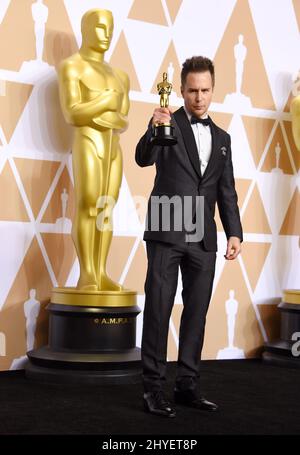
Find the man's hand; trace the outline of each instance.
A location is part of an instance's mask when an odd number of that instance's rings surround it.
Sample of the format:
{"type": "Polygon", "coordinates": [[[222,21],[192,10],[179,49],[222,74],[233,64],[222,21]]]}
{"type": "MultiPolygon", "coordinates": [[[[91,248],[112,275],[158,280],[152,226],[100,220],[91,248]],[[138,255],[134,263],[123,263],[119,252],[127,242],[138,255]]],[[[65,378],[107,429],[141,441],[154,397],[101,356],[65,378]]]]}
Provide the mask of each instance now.
{"type": "Polygon", "coordinates": [[[227,244],[227,248],[226,255],[223,257],[228,260],[232,260],[236,258],[241,251],[241,243],[239,238],[237,237],[231,236],[233,237],[229,237],[227,244]]]}
{"type": "Polygon", "coordinates": [[[152,121],[152,125],[154,126],[157,124],[161,124],[165,123],[166,124],[170,123],[171,119],[171,110],[168,108],[156,108],[154,111],[152,121]]]}

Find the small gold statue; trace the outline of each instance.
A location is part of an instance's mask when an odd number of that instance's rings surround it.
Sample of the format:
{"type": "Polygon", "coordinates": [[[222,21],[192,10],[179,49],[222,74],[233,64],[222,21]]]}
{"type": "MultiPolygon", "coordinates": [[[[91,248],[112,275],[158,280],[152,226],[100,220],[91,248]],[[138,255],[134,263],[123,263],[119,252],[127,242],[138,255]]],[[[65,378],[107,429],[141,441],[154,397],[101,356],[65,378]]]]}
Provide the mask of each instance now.
{"type": "MultiPolygon", "coordinates": [[[[157,145],[164,146],[171,146],[177,143],[177,139],[174,134],[174,127],[169,123],[160,123],[154,125],[152,136],[149,143],[153,146],[157,145]]],[[[160,108],[168,108],[169,104],[169,97],[171,93],[172,89],[172,85],[167,79],[167,72],[163,72],[163,80],[157,84],[157,90],[160,97],[160,108]]]]}
{"type": "Polygon", "coordinates": [[[168,75],[165,71],[163,74],[163,81],[157,84],[157,89],[158,93],[160,96],[160,107],[163,108],[167,108],[169,105],[169,97],[171,93],[172,89],[172,85],[167,79],[168,75]]]}
{"type": "Polygon", "coordinates": [[[59,84],[61,104],[66,121],[74,126],[75,131],[73,147],[73,164],[76,212],[73,224],[72,235],[80,265],[80,276],[77,286],[77,290],[92,291],[121,291],[124,287],[108,278],[106,271],[106,263],[112,236],[112,201],[117,202],[122,178],[122,154],[119,142],[119,136],[128,126],[127,116],[129,108],[129,80],[127,74],[120,70],[112,67],[104,61],[104,53],[109,49],[113,32],[113,17],[111,11],[94,9],[84,14],[81,24],[82,38],[82,45],[79,52],[64,60],[59,69],[59,84]]]}

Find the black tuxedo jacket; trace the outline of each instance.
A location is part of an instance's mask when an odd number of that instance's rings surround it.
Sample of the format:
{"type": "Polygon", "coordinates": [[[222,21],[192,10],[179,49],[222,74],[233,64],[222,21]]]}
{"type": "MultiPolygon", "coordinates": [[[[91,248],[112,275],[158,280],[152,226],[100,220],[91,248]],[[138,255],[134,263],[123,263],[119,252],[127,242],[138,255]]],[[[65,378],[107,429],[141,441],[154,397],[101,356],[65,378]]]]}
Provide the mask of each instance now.
{"type": "Polygon", "coordinates": [[[172,243],[181,243],[187,240],[185,235],[192,232],[186,228],[186,222],[182,219],[182,228],[180,229],[172,223],[176,210],[180,209],[184,214],[183,206],[175,203],[169,204],[171,218],[170,229],[166,230],[160,220],[158,228],[156,222],[154,230],[152,220],[155,204],[159,204],[160,208],[175,195],[183,202],[185,196],[189,196],[192,201],[192,221],[197,223],[202,221],[197,216],[195,219],[196,196],[204,196],[204,227],[203,246],[208,251],[217,251],[217,232],[214,217],[216,201],[217,202],[221,219],[227,239],[231,236],[236,236],[243,240],[242,227],[241,225],[233,172],[230,135],[219,127],[211,119],[212,149],[211,155],[203,176],[201,174],[199,156],[193,132],[183,106],[172,115],[171,123],[174,127],[174,133],[178,142],[172,146],[150,146],[150,140],[152,133],[151,120],[146,132],[137,145],[135,157],[137,164],[142,167],[156,164],[156,175],[154,185],[148,203],[148,210],[146,220],[146,228],[144,234],[144,240],[155,240],[172,243]],[[161,195],[169,197],[160,200],[161,195]],[[151,199],[152,196],[158,197],[151,199]]]}

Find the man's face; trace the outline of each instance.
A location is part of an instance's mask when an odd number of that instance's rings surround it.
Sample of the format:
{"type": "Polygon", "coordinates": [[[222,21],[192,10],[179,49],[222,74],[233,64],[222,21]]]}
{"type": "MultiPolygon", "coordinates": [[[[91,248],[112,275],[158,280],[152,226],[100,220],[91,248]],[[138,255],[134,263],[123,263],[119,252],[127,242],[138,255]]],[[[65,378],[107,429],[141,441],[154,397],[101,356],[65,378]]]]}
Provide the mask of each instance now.
{"type": "Polygon", "coordinates": [[[191,72],[187,74],[186,80],[184,86],[181,87],[181,93],[183,97],[186,109],[191,114],[199,118],[204,115],[207,111],[210,105],[212,99],[213,91],[212,80],[211,75],[209,71],[203,72],[191,72]]]}

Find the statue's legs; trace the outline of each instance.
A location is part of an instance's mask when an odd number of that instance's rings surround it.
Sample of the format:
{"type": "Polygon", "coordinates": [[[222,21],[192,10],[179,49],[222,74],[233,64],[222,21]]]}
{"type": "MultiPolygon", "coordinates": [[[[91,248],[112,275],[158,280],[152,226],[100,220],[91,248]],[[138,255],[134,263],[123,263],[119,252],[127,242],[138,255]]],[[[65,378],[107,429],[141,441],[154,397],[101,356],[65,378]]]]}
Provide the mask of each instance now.
{"type": "Polygon", "coordinates": [[[36,319],[34,323],[30,322],[26,324],[27,343],[27,351],[29,351],[33,349],[34,347],[35,336],[36,328],[36,319]]]}
{"type": "Polygon", "coordinates": [[[167,94],[164,96],[164,107],[167,108],[169,107],[169,98],[167,94]]]}
{"type": "Polygon", "coordinates": [[[168,107],[169,105],[169,99],[167,94],[163,94],[160,99],[160,107],[163,108],[168,107]]]}
{"type": "Polygon", "coordinates": [[[243,74],[243,64],[237,64],[236,67],[236,93],[241,93],[242,80],[243,74]]]}
{"type": "Polygon", "coordinates": [[[44,44],[45,32],[45,26],[37,26],[39,27],[35,27],[36,48],[36,60],[41,61],[42,61],[43,55],[44,44]]]}
{"type": "Polygon", "coordinates": [[[227,322],[228,336],[228,347],[233,348],[234,346],[233,341],[234,343],[234,336],[235,318],[233,317],[227,316],[228,318],[227,322]]]}
{"type": "MultiPolygon", "coordinates": [[[[117,201],[119,195],[119,191],[122,179],[122,153],[119,144],[119,135],[112,135],[110,156],[112,157],[109,163],[101,159],[104,170],[102,174],[103,176],[103,181],[107,183],[105,190],[101,185],[102,190],[101,195],[108,196],[107,204],[102,204],[102,208],[99,213],[97,225],[95,246],[94,253],[94,260],[99,290],[105,290],[118,291],[123,289],[123,286],[113,281],[107,276],[106,269],[106,264],[113,233],[112,212],[113,208],[117,201]]],[[[107,144],[107,151],[110,144],[107,144]]],[[[106,156],[108,153],[106,150],[106,156]]]]}
{"type": "Polygon", "coordinates": [[[96,225],[96,220],[97,212],[96,205],[99,194],[99,189],[101,181],[101,168],[100,164],[101,160],[98,158],[96,149],[92,140],[85,136],[76,133],[73,149],[73,169],[75,188],[75,203],[76,205],[72,231],[72,235],[79,260],[80,266],[80,277],[77,286],[78,289],[85,290],[98,290],[97,277],[93,259],[96,225]]]}

